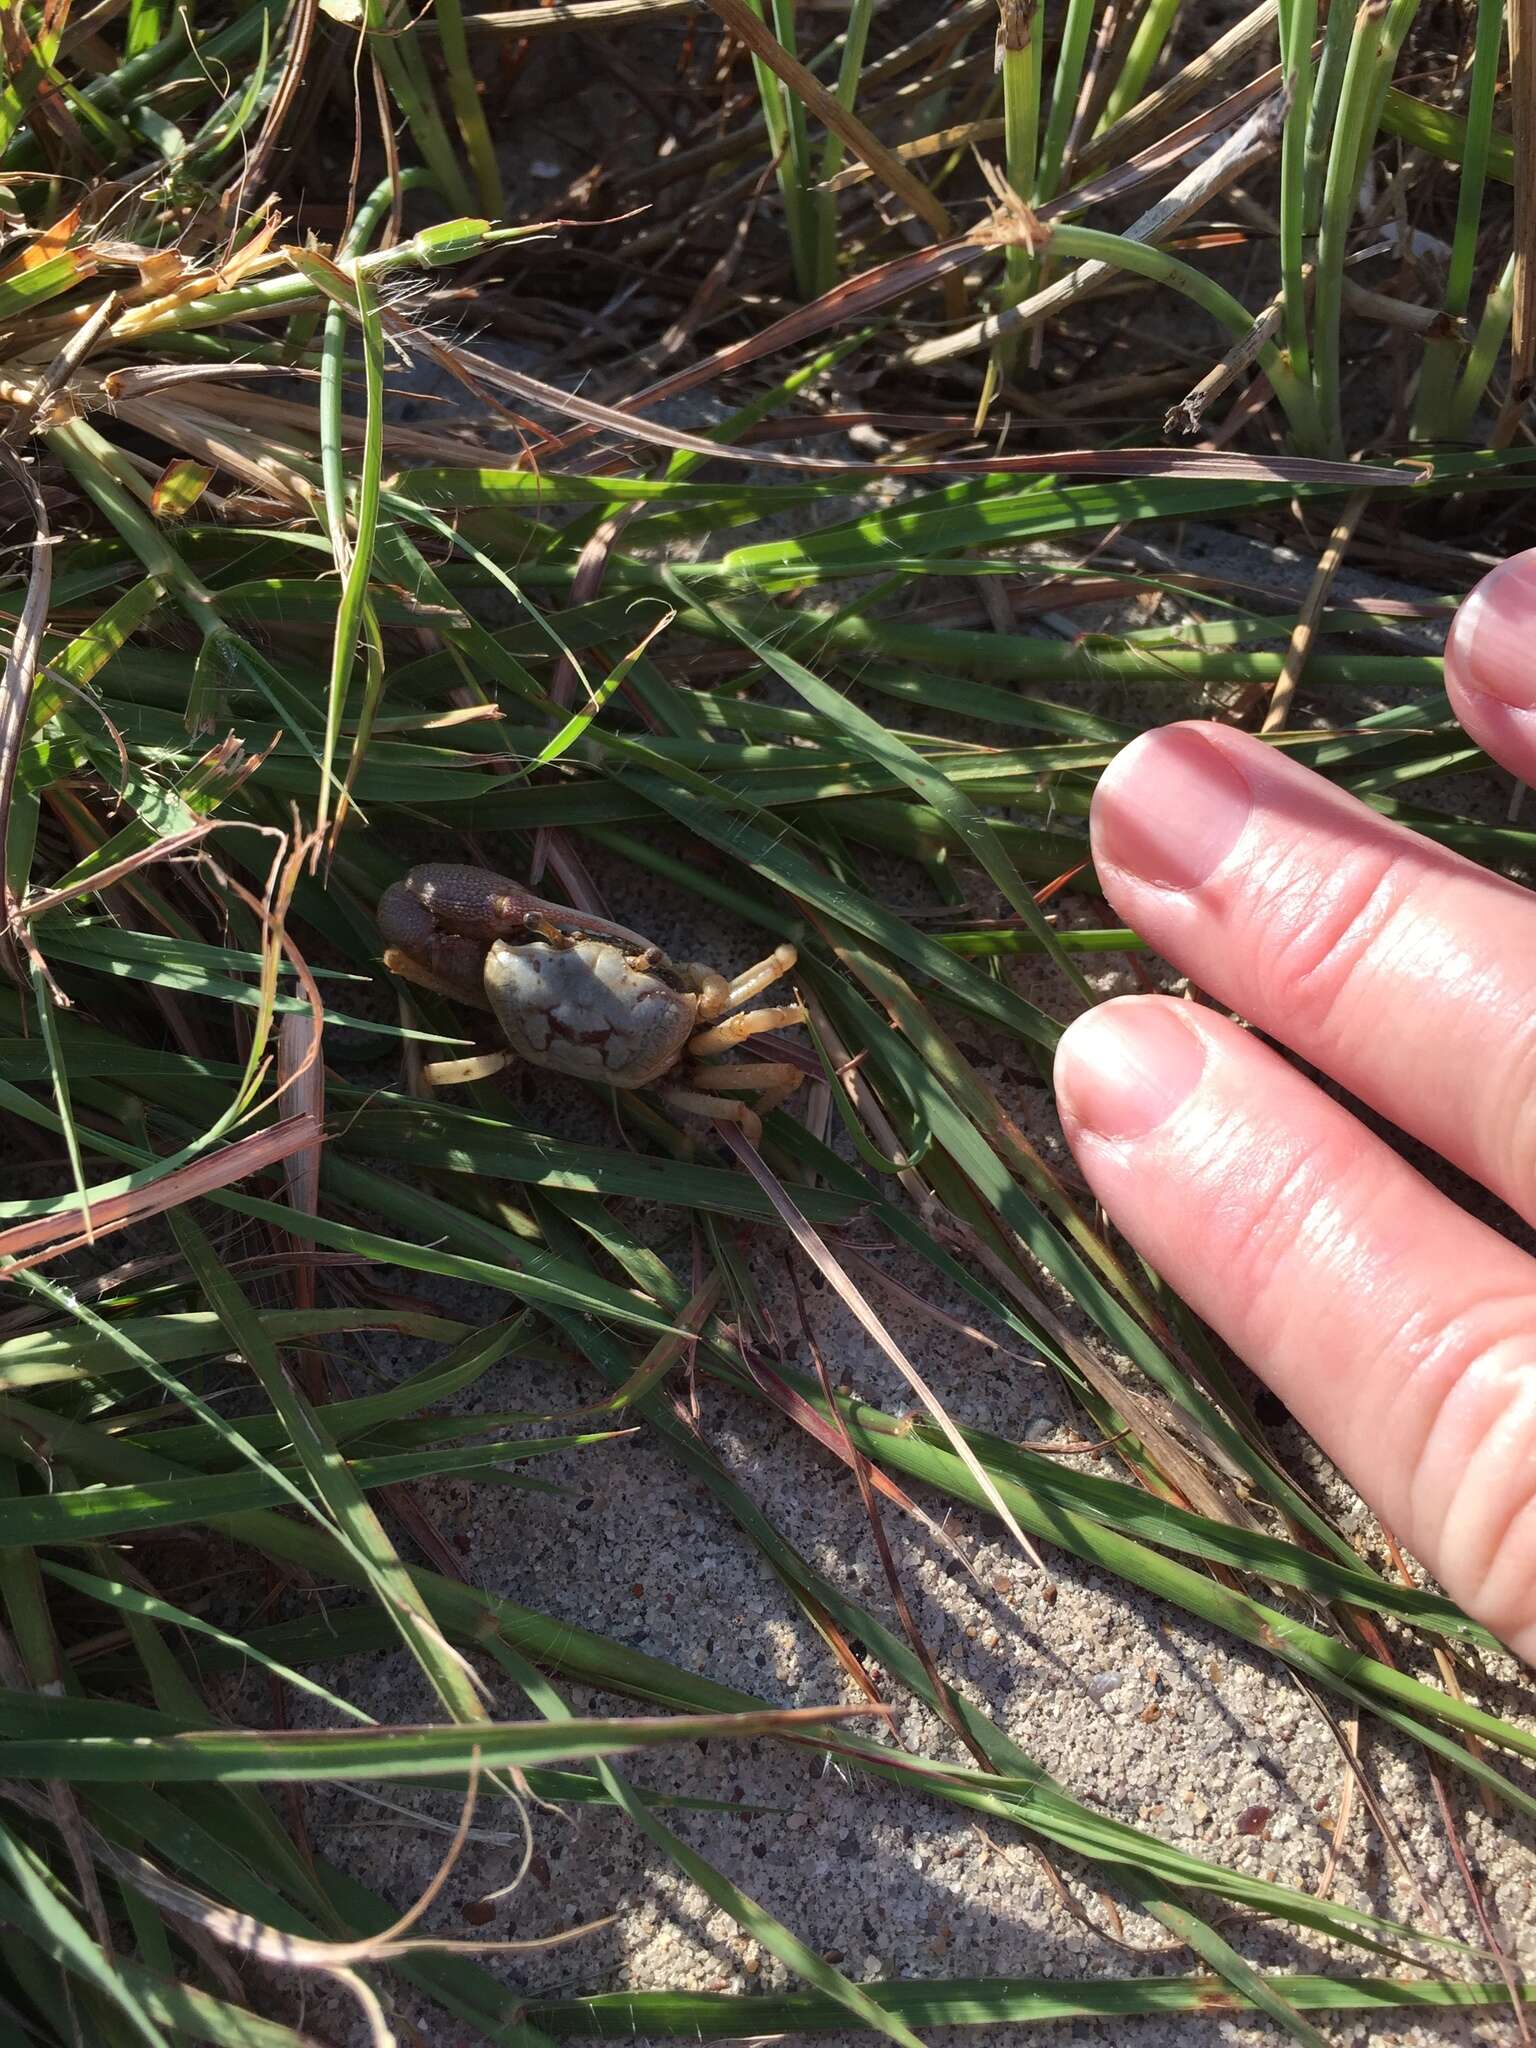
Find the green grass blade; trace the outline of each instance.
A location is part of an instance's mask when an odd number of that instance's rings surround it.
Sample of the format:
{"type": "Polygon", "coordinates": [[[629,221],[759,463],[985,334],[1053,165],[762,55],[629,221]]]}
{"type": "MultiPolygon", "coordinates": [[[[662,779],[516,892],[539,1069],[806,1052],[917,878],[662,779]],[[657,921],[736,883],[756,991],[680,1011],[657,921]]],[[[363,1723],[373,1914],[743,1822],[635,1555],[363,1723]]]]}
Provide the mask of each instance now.
{"type": "Polygon", "coordinates": [[[950,824],[1005,898],[1087,1002],[1094,995],[1066,953],[988,821],[945,773],[895,736],[877,720],[817,678],[799,662],[750,630],[741,620],[731,618],[725,626],[809,705],[853,738],[856,744],[924,799],[950,824]]]}
{"type": "MultiPolygon", "coordinates": [[[[1143,1979],[1039,1977],[1035,1978],[871,1982],[864,1987],[868,1995],[915,2027],[994,2028],[1043,2024],[1078,2018],[1108,2022],[1158,2014],[1205,2017],[1245,2010],[1245,2000],[1207,1978],[1160,1977],[1143,1979]]],[[[815,1992],[726,1993],[681,1991],[620,1991],[531,2001],[528,2016],[556,2039],[734,2041],[746,2035],[811,2035],[844,2029],[847,2015],[839,2003],[815,1992]]],[[[1501,1984],[1438,1980],[1312,1976],[1269,1973],[1267,1985],[1296,2010],[1330,2013],[1393,2013],[1404,2010],[1480,2010],[1508,2005],[1509,1991],[1501,1984]]],[[[1536,2000],[1536,1990],[1523,1986],[1521,1998],[1536,2000]]]]}
{"type": "MultiPolygon", "coordinates": [[[[99,1486],[0,1500],[0,1550],[58,1544],[84,1544],[218,1519],[276,1505],[289,1505],[296,1490],[286,1468],[266,1466],[262,1469],[227,1471],[150,1486],[99,1486]]],[[[607,1441],[604,1432],[588,1435],[435,1449],[335,1461],[335,1485],[345,1482],[360,1497],[368,1490],[439,1476],[492,1479],[510,1462],[607,1441]]]]}
{"type": "Polygon", "coordinates": [[[474,177],[478,203],[493,219],[503,213],[505,201],[495,148],[486,118],[465,33],[465,17],[458,0],[435,0],[433,11],[447,72],[449,96],[474,177]]]}
{"type": "Polygon", "coordinates": [[[323,832],[327,826],[337,747],[370,588],[379,514],[383,443],[384,334],[379,309],[367,277],[360,271],[340,289],[332,285],[328,267],[315,260],[313,271],[333,297],[325,328],[324,354],[327,373],[321,419],[327,517],[342,587],[337,609],[327,696],[316,831],[323,832]],[[349,316],[356,319],[361,333],[365,384],[365,438],[355,491],[341,479],[341,374],[349,316]],[[356,526],[349,532],[349,509],[356,526]]]}
{"type": "Polygon", "coordinates": [[[250,1644],[182,1608],[117,1581],[110,1580],[52,1561],[43,1561],[41,1568],[46,1577],[71,1587],[111,1608],[145,1617],[217,1642],[269,1671],[276,1678],[326,1705],[339,1716],[370,1725],[376,1719],[313,1679],[251,1648],[250,1644]]]}
{"type": "Polygon", "coordinates": [[[0,1916],[25,1933],[66,1970],[102,1997],[108,2009],[118,2014],[132,2038],[147,2044],[147,2048],[170,2048],[170,2043],[132,1989],[121,1980],[72,1912],[43,1862],[0,1820],[0,1916]]]}
{"type": "Polygon", "coordinates": [[[318,1420],[313,1409],[286,1370],[262,1323],[192,1217],[183,1209],[170,1218],[183,1256],[233,1343],[257,1377],[275,1413],[281,1418],[315,1493],[344,1540],[365,1567],[372,1590],[392,1617],[446,1710],[458,1720],[477,1724],[485,1715],[478,1689],[462,1659],[448,1648],[415,1591],[381,1521],[318,1420]]]}
{"type": "MultiPolygon", "coordinates": [[[[0,1766],[13,1775],[77,1784],[116,1783],[230,1784],[450,1778],[464,1782],[479,1768],[499,1770],[593,1759],[679,1742],[756,1739],[773,1734],[796,1735],[859,1710],[837,1707],[658,1717],[570,1718],[560,1722],[496,1723],[482,1719],[471,1725],[280,1731],[214,1728],[173,1736],[138,1735],[131,1744],[112,1745],[68,1734],[0,1736],[0,1766]]],[[[0,1869],[10,1870],[5,1837],[0,1832],[0,1869]]],[[[11,1720],[8,1701],[0,1690],[0,1717],[11,1720]]]]}

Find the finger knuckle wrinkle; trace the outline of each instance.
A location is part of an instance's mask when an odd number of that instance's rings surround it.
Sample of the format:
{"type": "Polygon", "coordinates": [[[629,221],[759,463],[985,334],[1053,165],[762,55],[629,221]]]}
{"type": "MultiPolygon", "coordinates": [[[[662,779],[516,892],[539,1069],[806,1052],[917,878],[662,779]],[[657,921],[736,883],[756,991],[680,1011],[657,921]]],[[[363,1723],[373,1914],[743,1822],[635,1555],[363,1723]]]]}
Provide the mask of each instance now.
{"type": "Polygon", "coordinates": [[[1326,1142],[1304,1143],[1294,1137],[1286,1147],[1261,1160],[1248,1148],[1242,1173],[1222,1188],[1222,1198],[1212,1204],[1207,1235],[1207,1254],[1239,1294],[1248,1301],[1255,1326],[1275,1337],[1296,1306],[1296,1267],[1324,1209],[1337,1223],[1341,1186],[1331,1148],[1326,1142]]]}
{"type": "Polygon", "coordinates": [[[1350,991],[1390,941],[1390,931],[1406,900],[1400,856],[1394,849],[1360,848],[1345,855],[1335,866],[1277,882],[1270,890],[1270,969],[1276,1005],[1309,1034],[1325,1033],[1350,991]]]}

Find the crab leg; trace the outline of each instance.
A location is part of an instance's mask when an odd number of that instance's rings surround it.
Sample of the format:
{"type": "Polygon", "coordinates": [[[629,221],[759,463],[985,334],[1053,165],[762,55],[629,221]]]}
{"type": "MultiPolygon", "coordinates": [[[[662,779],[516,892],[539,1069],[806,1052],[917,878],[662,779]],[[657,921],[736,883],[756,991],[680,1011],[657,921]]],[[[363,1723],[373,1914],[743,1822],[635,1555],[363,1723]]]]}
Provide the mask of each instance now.
{"type": "Polygon", "coordinates": [[[798,957],[796,948],[788,944],[782,944],[769,956],[730,981],[727,1007],[733,1008],[755,996],[793,969],[798,957]]]}
{"type": "Polygon", "coordinates": [[[422,1077],[430,1087],[437,1088],[461,1085],[490,1078],[500,1073],[513,1064],[516,1056],[510,1051],[499,1051],[452,1060],[426,1063],[422,1069],[422,1077]]]}
{"type": "Polygon", "coordinates": [[[757,995],[792,969],[798,957],[795,947],[785,944],[775,949],[774,953],[729,981],[713,969],[700,963],[689,963],[681,969],[685,982],[699,995],[698,1014],[701,1021],[707,1022],[757,995]]]}
{"type": "Polygon", "coordinates": [[[682,1087],[668,1087],[658,1091],[661,1100],[670,1107],[684,1113],[706,1117],[737,1125],[754,1146],[762,1142],[762,1124],[755,1110],[742,1102],[682,1087]]]}
{"type": "Polygon", "coordinates": [[[702,963],[683,963],[677,970],[684,986],[698,997],[696,1016],[701,1021],[708,1021],[718,1017],[730,1006],[730,983],[714,969],[702,963]]]}
{"type": "Polygon", "coordinates": [[[805,1022],[807,1014],[801,1003],[744,1012],[733,1015],[697,1034],[688,1042],[686,1050],[690,1056],[697,1057],[729,1050],[748,1038],[767,1032],[790,1027],[805,1022]]]}
{"type": "Polygon", "coordinates": [[[710,1090],[770,1094],[782,1088],[799,1086],[807,1078],[802,1070],[790,1062],[752,1060],[701,1064],[689,1074],[689,1080],[708,1084],[710,1090]]]}
{"type": "Polygon", "coordinates": [[[741,1092],[754,1098],[752,1105],[759,1116],[765,1116],[782,1104],[802,1085],[806,1077],[802,1070],[788,1062],[747,1060],[699,1066],[689,1078],[707,1084],[710,1091],[741,1092]]]}

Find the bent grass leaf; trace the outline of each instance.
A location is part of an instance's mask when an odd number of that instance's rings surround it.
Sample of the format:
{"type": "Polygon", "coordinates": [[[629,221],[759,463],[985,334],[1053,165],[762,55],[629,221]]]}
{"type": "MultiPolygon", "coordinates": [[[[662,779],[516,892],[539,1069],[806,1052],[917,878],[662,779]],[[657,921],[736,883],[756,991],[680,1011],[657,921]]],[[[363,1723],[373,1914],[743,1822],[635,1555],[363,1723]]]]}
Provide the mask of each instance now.
{"type": "Polygon", "coordinates": [[[53,1560],[44,1560],[40,1567],[44,1575],[114,1609],[141,1616],[204,1637],[227,1648],[242,1659],[248,1658],[280,1681],[313,1698],[339,1716],[374,1726],[377,1718],[327,1688],[313,1678],[253,1648],[249,1642],[176,1605],[122,1583],[79,1570],[53,1560]]]}
{"type": "Polygon", "coordinates": [[[869,1708],[837,1706],[657,1717],[585,1718],[506,1724],[480,1719],[471,1726],[393,1726],[376,1730],[215,1729],[175,1735],[138,1734],[131,1743],[111,1745],[89,1737],[24,1735],[0,1736],[0,1765],[16,1775],[74,1783],[244,1783],[451,1778],[468,1781],[479,1769],[520,1768],[600,1758],[677,1742],[754,1739],[774,1735],[793,1736],[870,1712],[869,1708]]]}
{"type": "Polygon", "coordinates": [[[179,520],[189,516],[212,481],[215,473],[211,466],[184,457],[167,465],[154,485],[150,500],[150,510],[158,520],[179,520]]]}
{"type": "MultiPolygon", "coordinates": [[[[1138,1979],[1041,1977],[874,1981],[863,1986],[871,1998],[915,2027],[992,2028],[1046,2024],[1077,2018],[1105,2021],[1163,2014],[1209,2017],[1251,2009],[1251,2002],[1210,1978],[1164,1977],[1138,1979]]],[[[745,2035],[811,2035],[843,2029],[847,2018],[840,2003],[813,1992],[730,1993],[679,1991],[628,1991],[531,2000],[527,2015],[556,2039],[734,2041],[745,2035]]],[[[1481,2010],[1508,2005],[1510,1993],[1503,1984],[1404,1978],[1329,1977],[1270,1972],[1264,1980],[1272,1992],[1300,2012],[1375,2014],[1412,2010],[1481,2010]]],[[[1536,2003],[1536,1987],[1521,1987],[1521,1998],[1536,2003]]]]}
{"type": "MultiPolygon", "coordinates": [[[[88,1544],[119,1536],[133,1536],[294,1502],[296,1492],[288,1466],[280,1465],[266,1469],[227,1471],[156,1485],[101,1486],[0,1500],[0,1549],[59,1544],[88,1544]]],[[[522,1460],[611,1441],[611,1433],[598,1433],[435,1449],[335,1461],[335,1474],[363,1492],[438,1476],[487,1479],[522,1460]]],[[[233,1448],[251,1444],[242,1434],[232,1433],[233,1448]]]]}

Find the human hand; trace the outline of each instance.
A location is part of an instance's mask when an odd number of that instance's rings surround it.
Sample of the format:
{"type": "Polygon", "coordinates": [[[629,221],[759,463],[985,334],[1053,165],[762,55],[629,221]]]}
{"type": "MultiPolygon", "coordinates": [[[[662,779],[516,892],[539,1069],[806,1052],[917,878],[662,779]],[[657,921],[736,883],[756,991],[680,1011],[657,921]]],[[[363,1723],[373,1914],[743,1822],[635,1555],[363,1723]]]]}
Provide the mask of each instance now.
{"type": "MultiPolygon", "coordinates": [[[[1536,1663],[1536,1261],[1464,1211],[1258,1038],[1210,1009],[1158,996],[1112,1000],[1075,1021],[1060,1042],[1054,1071],[1066,1136],[1096,1198],[1148,1261],[1272,1387],[1397,1535],[1464,1607],[1536,1663]]],[[[1482,1183],[1536,1224],[1536,896],[1395,824],[1248,734],[1189,722],[1141,735],[1104,772],[1091,811],[1095,867],[1113,909],[1194,983],[1482,1183]]],[[[1536,549],[1501,564],[1461,605],[1447,644],[1447,688],[1466,732],[1522,779],[1536,782],[1536,549]]]]}

